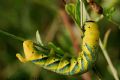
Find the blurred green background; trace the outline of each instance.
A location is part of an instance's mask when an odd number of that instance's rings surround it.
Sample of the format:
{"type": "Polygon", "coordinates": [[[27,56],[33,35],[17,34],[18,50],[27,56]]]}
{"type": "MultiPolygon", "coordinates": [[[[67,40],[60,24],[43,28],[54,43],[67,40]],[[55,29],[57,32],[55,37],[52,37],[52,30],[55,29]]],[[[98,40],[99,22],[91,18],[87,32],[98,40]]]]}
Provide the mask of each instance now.
{"type": "MultiPolygon", "coordinates": [[[[35,36],[36,30],[39,30],[41,36],[44,43],[51,41],[62,48],[63,50],[68,52],[73,53],[72,51],[74,51],[73,48],[72,40],[70,39],[70,35],[66,27],[65,26],[63,21],[60,15],[59,16],[59,12],[62,8],[64,10],[62,0],[0,0],[0,29],[15,35],[18,36],[35,41],[35,36]]],[[[2,34],[0,34],[0,80],[82,80],[81,76],[66,76],[60,75],[42,68],[29,62],[24,64],[19,61],[16,57],[16,53],[23,53],[22,42],[18,40],[9,37],[2,34]]],[[[102,6],[104,10],[114,7],[115,9],[114,13],[112,15],[112,22],[110,22],[107,18],[103,18],[103,19],[99,21],[99,24],[101,39],[103,39],[106,31],[111,28],[111,33],[108,39],[107,48],[107,50],[112,61],[114,65],[118,72],[119,77],[120,75],[120,27],[119,29],[120,23],[120,0],[94,0],[97,2],[102,6]],[[118,24],[114,24],[114,23],[114,22],[118,24]]],[[[102,76],[102,80],[114,80],[114,77],[112,76],[105,58],[104,57],[101,50],[99,50],[98,53],[98,59],[96,63],[98,71],[100,72],[102,76]]],[[[85,5],[93,19],[96,18],[96,14],[95,14],[91,11],[90,10],[88,4],[85,5]]],[[[95,74],[91,70],[90,72],[91,76],[91,80],[96,80],[95,74]]],[[[65,0],[69,2],[71,0],[65,0]]],[[[73,24],[73,21],[70,22],[73,24]]]]}

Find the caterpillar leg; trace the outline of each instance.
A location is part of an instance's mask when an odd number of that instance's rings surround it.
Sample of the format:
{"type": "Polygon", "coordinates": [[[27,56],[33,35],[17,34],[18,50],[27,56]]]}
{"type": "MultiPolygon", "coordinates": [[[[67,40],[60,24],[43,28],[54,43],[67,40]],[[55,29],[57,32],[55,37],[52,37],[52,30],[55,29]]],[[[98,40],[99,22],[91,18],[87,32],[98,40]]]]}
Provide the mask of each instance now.
{"type": "Polygon", "coordinates": [[[26,61],[26,59],[22,57],[18,52],[16,55],[16,56],[21,62],[25,63],[26,61]]]}

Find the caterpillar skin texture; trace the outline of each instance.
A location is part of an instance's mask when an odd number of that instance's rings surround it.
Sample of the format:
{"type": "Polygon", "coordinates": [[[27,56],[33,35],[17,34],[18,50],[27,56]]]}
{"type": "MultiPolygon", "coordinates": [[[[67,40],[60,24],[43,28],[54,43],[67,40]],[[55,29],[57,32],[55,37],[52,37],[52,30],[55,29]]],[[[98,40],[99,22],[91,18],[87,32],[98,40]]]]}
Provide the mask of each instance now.
{"type": "MultiPolygon", "coordinates": [[[[82,46],[82,50],[83,51],[79,52],[79,56],[76,58],[77,57],[65,58],[61,58],[55,55],[50,55],[52,54],[46,55],[39,51],[34,48],[34,45],[32,41],[31,40],[27,40],[23,42],[23,47],[25,55],[25,58],[20,55],[21,54],[16,54],[17,58],[22,62],[26,62],[30,61],[48,70],[50,70],[57,73],[65,75],[73,75],[79,73],[81,74],[85,72],[93,66],[96,60],[97,55],[96,52],[98,46],[99,36],[99,32],[97,24],[94,22],[89,22],[91,21],[87,22],[86,21],[84,28],[84,34],[82,46]]],[[[52,49],[51,50],[52,52],[52,49]]]]}

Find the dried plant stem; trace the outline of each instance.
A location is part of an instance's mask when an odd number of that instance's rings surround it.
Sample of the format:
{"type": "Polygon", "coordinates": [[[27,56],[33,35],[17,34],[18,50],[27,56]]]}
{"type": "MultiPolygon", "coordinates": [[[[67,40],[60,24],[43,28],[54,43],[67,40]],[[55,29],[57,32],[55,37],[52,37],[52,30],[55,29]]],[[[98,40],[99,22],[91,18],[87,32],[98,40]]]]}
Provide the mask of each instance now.
{"type": "Polygon", "coordinates": [[[85,80],[91,80],[91,76],[90,72],[85,72],[87,73],[82,74],[82,79],[85,80]]]}
{"type": "Polygon", "coordinates": [[[75,49],[75,51],[77,54],[79,50],[80,52],[79,48],[79,44],[75,36],[73,29],[73,27],[68,18],[67,15],[63,9],[62,8],[59,12],[60,15],[67,30],[69,31],[72,42],[75,49]]]}
{"type": "Polygon", "coordinates": [[[102,50],[106,60],[107,60],[109,66],[113,76],[114,76],[115,80],[119,80],[118,76],[117,71],[114,67],[111,60],[110,59],[110,58],[107,51],[104,47],[104,45],[103,45],[101,40],[99,40],[99,44],[101,49],[102,50]]]}
{"type": "Polygon", "coordinates": [[[53,21],[51,26],[50,27],[47,31],[46,37],[45,38],[45,42],[49,42],[52,41],[55,36],[55,35],[59,28],[58,29],[59,25],[58,27],[59,24],[57,18],[58,20],[58,16],[56,16],[56,17],[53,21]]]}
{"type": "Polygon", "coordinates": [[[104,41],[103,39],[104,48],[106,48],[109,35],[110,35],[111,29],[108,29],[106,33],[105,34],[104,41]]]}

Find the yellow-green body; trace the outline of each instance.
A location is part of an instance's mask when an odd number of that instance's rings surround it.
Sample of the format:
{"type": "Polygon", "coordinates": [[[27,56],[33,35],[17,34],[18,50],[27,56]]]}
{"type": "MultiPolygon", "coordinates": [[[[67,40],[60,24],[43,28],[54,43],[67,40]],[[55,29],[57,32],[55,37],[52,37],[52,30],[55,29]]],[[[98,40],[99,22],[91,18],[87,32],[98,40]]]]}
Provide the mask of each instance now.
{"type": "MultiPolygon", "coordinates": [[[[85,31],[84,34],[82,46],[82,52],[79,52],[79,56],[77,58],[73,57],[69,58],[63,58],[59,57],[56,55],[50,55],[52,54],[46,55],[41,52],[40,52],[34,48],[34,45],[32,41],[31,40],[27,40],[23,42],[23,47],[25,55],[25,58],[23,58],[20,54],[16,54],[17,58],[22,62],[26,62],[30,61],[48,70],[50,70],[60,74],[67,75],[73,75],[79,73],[80,73],[80,74],[85,72],[94,65],[94,63],[96,60],[96,55],[97,57],[96,51],[98,46],[99,36],[99,32],[97,24],[94,22],[86,22],[84,28],[85,31]]],[[[52,52],[52,49],[51,50],[52,52]]],[[[53,51],[54,53],[54,50],[53,51]]]]}

